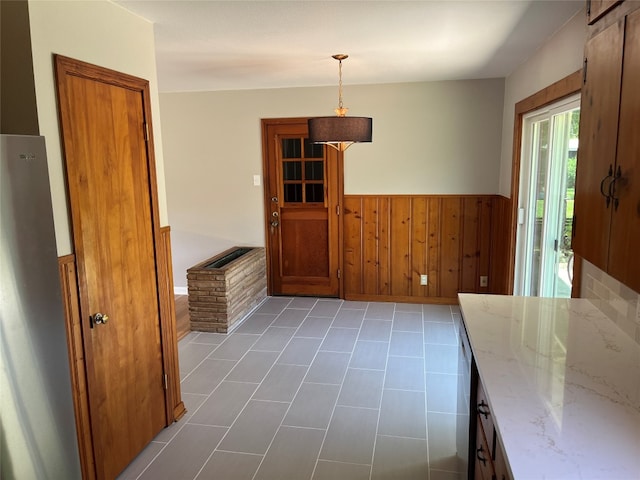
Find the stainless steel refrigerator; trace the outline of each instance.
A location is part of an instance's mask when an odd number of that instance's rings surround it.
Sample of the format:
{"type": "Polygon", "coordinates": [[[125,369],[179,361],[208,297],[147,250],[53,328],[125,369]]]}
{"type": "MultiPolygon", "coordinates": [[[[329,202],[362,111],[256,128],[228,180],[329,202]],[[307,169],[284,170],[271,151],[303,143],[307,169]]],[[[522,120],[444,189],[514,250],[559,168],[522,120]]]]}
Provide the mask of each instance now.
{"type": "Polygon", "coordinates": [[[81,479],[70,378],[70,371],[58,266],[51,197],[44,137],[12,135],[1,135],[0,146],[0,479],[81,479]]]}

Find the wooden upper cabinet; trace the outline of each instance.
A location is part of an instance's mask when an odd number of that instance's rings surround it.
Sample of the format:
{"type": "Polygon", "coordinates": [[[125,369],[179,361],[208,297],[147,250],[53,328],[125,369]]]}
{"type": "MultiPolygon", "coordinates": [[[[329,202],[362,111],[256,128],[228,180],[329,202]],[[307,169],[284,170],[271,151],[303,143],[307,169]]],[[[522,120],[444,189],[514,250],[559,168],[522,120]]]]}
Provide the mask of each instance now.
{"type": "Polygon", "coordinates": [[[617,21],[598,31],[588,40],[585,50],[585,81],[582,92],[579,157],[576,183],[574,249],[576,253],[634,290],[640,292],[640,256],[637,251],[640,245],[640,138],[638,127],[640,123],[640,16],[640,2],[626,2],[625,5],[637,4],[633,8],[621,10],[617,21]]]}
{"type": "Polygon", "coordinates": [[[622,74],[622,52],[624,36],[624,22],[621,21],[610,26],[588,41],[585,48],[584,81],[582,92],[580,122],[580,131],[575,199],[575,212],[573,248],[575,252],[601,269],[606,271],[607,263],[611,209],[611,199],[607,197],[615,166],[621,78],[622,74]]]}
{"type": "Polygon", "coordinates": [[[611,227],[609,257],[609,273],[616,278],[636,291],[640,291],[640,255],[638,251],[640,247],[640,9],[627,16],[625,34],[625,45],[619,119],[616,175],[621,174],[613,186],[614,204],[611,227]]]}
{"type": "Polygon", "coordinates": [[[601,18],[605,14],[614,7],[622,2],[624,0],[587,0],[587,20],[588,24],[592,24],[601,18]]]}

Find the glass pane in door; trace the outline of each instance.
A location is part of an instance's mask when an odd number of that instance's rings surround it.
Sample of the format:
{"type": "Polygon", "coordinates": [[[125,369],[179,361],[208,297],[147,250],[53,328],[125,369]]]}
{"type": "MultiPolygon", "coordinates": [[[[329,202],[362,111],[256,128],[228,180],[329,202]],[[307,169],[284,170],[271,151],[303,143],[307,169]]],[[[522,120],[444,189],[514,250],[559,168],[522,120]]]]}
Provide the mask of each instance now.
{"type": "Polygon", "coordinates": [[[530,241],[530,256],[528,270],[529,295],[536,296],[540,295],[539,289],[541,274],[541,263],[543,244],[543,223],[545,208],[549,151],[549,120],[544,120],[533,124],[532,135],[532,165],[536,165],[535,173],[532,177],[532,195],[530,199],[529,211],[532,215],[533,222],[530,241]]]}

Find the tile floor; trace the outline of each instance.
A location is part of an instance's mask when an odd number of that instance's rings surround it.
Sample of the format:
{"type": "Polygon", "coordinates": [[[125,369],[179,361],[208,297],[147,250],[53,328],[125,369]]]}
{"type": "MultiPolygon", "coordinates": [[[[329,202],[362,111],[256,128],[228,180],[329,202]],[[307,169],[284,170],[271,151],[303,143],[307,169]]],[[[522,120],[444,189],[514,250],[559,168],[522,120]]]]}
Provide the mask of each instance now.
{"type": "Polygon", "coordinates": [[[454,320],[460,309],[448,306],[344,301],[333,299],[270,297],[230,335],[191,332],[179,343],[182,396],[189,412],[178,422],[162,431],[118,478],[124,479],[317,480],[401,479],[444,480],[458,478],[460,468],[456,452],[457,389],[457,338],[454,320]]]}

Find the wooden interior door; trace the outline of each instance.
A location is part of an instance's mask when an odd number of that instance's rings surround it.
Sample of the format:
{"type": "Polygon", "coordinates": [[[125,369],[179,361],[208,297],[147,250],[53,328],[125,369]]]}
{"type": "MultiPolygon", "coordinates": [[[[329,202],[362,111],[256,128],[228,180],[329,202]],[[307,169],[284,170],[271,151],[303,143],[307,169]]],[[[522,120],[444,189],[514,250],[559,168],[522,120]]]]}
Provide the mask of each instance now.
{"type": "Polygon", "coordinates": [[[271,295],[306,295],[335,297],[340,295],[340,275],[339,266],[340,230],[339,226],[340,202],[342,195],[342,155],[332,148],[310,143],[307,138],[307,118],[263,120],[263,153],[265,184],[265,222],[267,245],[268,288],[271,295]]]}
{"type": "Polygon", "coordinates": [[[157,243],[153,228],[158,225],[155,172],[146,142],[149,119],[146,115],[145,104],[148,100],[148,85],[146,81],[62,57],[56,57],[57,83],[75,254],[78,271],[81,323],[87,378],[89,406],[97,478],[114,479],[166,424],[165,388],[160,323],[156,261],[157,243]],[[96,317],[97,312],[108,316],[107,322],[96,317]]]}

